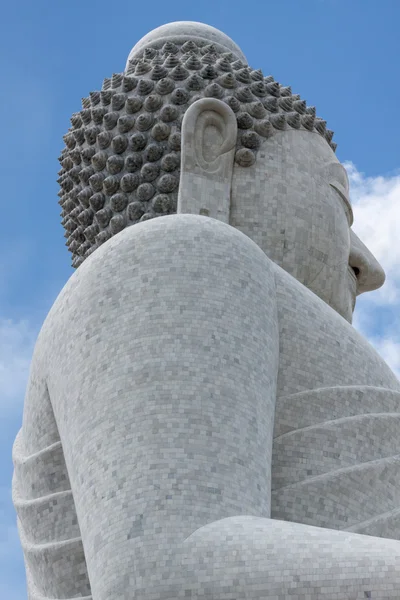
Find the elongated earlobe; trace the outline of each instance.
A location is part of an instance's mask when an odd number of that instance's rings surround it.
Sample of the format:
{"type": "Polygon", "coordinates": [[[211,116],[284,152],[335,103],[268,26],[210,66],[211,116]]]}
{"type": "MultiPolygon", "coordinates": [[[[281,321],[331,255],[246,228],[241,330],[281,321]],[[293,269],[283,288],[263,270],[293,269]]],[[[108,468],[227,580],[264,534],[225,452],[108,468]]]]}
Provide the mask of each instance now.
{"type": "Polygon", "coordinates": [[[237,124],[235,116],[231,108],[225,103],[214,98],[205,98],[197,101],[186,111],[182,124],[181,159],[181,169],[177,213],[188,213],[205,215],[229,223],[231,185],[237,134],[237,124]]]}

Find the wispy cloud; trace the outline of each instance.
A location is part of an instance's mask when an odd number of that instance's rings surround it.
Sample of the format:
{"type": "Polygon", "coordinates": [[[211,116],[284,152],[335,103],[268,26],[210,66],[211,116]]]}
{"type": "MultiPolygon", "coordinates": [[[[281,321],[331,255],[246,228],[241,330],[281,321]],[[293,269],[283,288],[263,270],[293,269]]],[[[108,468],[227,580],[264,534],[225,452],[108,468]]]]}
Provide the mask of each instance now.
{"type": "Polygon", "coordinates": [[[355,219],[354,230],[375,255],[385,269],[387,278],[383,288],[374,292],[365,294],[358,299],[354,320],[354,326],[365,335],[400,378],[400,175],[369,177],[358,171],[355,165],[349,162],[345,164],[349,175],[355,219]]]}

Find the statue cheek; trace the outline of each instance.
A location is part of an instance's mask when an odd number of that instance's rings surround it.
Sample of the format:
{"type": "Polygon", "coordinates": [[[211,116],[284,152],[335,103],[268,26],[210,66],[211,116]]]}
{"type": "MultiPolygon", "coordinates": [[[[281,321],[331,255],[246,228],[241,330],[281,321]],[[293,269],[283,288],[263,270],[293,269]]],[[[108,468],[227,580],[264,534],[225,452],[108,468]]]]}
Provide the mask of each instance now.
{"type": "Polygon", "coordinates": [[[337,222],[337,226],[338,236],[340,239],[343,249],[347,257],[350,252],[350,229],[348,221],[345,215],[341,213],[338,217],[337,222]]]}

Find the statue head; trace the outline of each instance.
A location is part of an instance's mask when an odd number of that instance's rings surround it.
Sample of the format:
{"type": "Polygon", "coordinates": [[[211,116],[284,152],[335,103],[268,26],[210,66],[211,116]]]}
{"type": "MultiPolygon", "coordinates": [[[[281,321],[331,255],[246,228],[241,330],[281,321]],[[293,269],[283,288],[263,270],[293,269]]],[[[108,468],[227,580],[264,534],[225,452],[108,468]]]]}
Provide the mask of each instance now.
{"type": "Polygon", "coordinates": [[[241,51],[231,39],[216,29],[199,23],[178,22],[160,27],[147,35],[132,49],[124,72],[105,79],[100,92],[92,92],[82,100],[83,109],[71,117],[72,126],[64,138],[66,146],[60,156],[60,201],[68,245],[73,257],[73,266],[77,267],[98,247],[127,226],[152,218],[176,212],[192,212],[222,219],[241,230],[256,242],[268,256],[350,321],[357,294],[380,287],[384,280],[384,271],[351,229],[353,219],[346,171],[335,156],[336,144],[332,141],[333,133],[300,96],[260,71],[251,69],[241,51]]]}

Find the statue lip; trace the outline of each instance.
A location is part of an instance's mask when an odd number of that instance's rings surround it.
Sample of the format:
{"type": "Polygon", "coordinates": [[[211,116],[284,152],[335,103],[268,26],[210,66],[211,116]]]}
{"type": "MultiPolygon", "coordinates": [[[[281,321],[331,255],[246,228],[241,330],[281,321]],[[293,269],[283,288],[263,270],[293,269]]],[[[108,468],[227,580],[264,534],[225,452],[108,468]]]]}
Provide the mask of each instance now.
{"type": "Polygon", "coordinates": [[[354,279],[357,284],[358,279],[356,273],[354,269],[351,265],[348,265],[348,269],[352,278],[354,279]]]}
{"type": "Polygon", "coordinates": [[[350,279],[350,286],[351,292],[353,299],[353,311],[354,309],[356,297],[358,293],[358,278],[354,268],[349,265],[348,266],[348,271],[350,279]]]}

